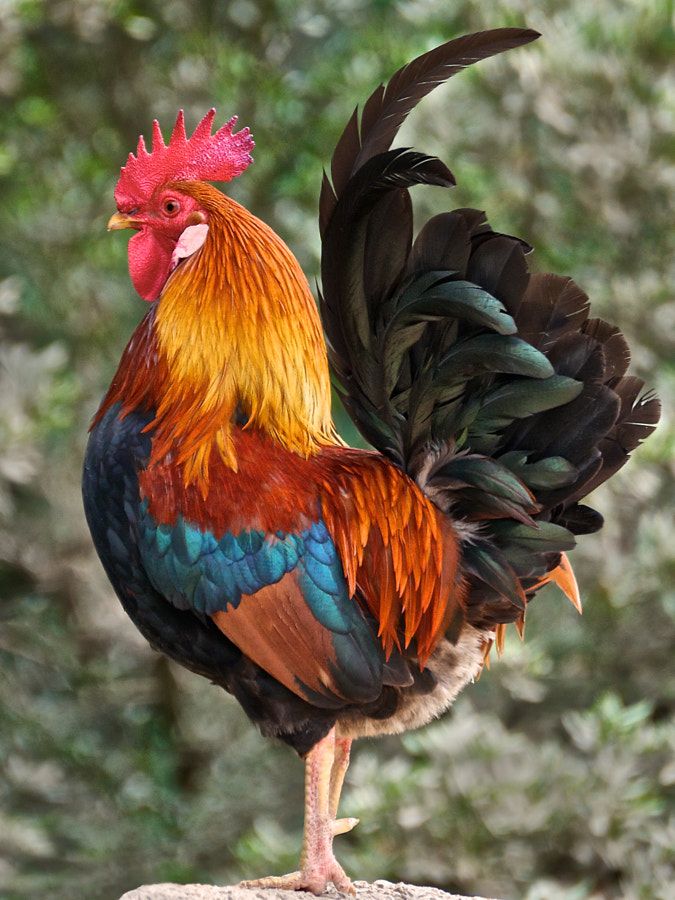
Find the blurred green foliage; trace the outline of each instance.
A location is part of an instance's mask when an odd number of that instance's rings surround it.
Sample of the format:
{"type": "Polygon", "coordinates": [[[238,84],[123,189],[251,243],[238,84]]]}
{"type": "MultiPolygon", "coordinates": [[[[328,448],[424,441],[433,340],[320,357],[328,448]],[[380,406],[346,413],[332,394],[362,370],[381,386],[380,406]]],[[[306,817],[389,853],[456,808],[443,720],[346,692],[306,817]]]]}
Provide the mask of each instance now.
{"type": "MultiPolygon", "coordinates": [[[[105,233],[117,170],[155,115],[168,127],[180,105],[193,123],[211,104],[253,126],[257,162],[230,190],[286,238],[311,277],[318,271],[316,204],[321,171],[352,107],[400,64],[448,36],[480,28],[525,23],[544,33],[539,43],[468,71],[427,99],[401,139],[449,160],[459,184],[453,195],[425,188],[418,197],[420,214],[452,205],[486,207],[496,228],[521,234],[537,247],[532,266],[571,274],[590,292],[596,311],[621,325],[634,348],[634,366],[673,408],[675,305],[667,289],[673,261],[673,9],[668,0],[497,0],[489,4],[460,0],[232,0],[13,0],[0,4],[0,221],[4,250],[0,262],[0,890],[1,897],[112,898],[142,882],[173,880],[227,881],[294,867],[300,839],[302,771],[290,751],[260,739],[228,696],[153,654],[123,615],[92,552],[79,501],[79,473],[87,425],[142,308],[127,279],[125,238],[105,233]]],[[[510,638],[504,658],[463,694],[450,717],[422,733],[358,747],[344,798],[345,813],[363,817],[358,830],[339,840],[338,853],[355,877],[402,879],[507,898],[670,898],[675,879],[673,626],[675,603],[672,511],[674,430],[668,412],[660,429],[625,470],[594,498],[608,524],[573,553],[587,607],[581,620],[551,588],[532,607],[525,644],[510,638]]]]}

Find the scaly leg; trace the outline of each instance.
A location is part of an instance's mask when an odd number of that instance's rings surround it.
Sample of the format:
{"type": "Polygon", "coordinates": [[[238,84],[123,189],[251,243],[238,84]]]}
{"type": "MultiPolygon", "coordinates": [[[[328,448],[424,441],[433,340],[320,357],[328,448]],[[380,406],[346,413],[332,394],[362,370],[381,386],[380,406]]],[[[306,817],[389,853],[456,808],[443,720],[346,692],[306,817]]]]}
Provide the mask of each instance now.
{"type": "Polygon", "coordinates": [[[312,748],[305,760],[305,815],[303,845],[300,860],[300,871],[283,876],[272,876],[251,881],[240,882],[243,888],[270,888],[280,890],[306,890],[318,895],[324,893],[330,881],[339,891],[355,894],[353,885],[336,859],[332,850],[334,816],[331,810],[332,771],[336,753],[336,732],[332,728],[328,735],[312,748]]]}
{"type": "Polygon", "coordinates": [[[336,738],[334,760],[331,772],[330,787],[330,810],[333,821],[333,835],[335,836],[349,832],[358,824],[359,819],[353,817],[338,819],[337,816],[340,798],[346,772],[349,765],[352,739],[346,738],[336,738]]]}

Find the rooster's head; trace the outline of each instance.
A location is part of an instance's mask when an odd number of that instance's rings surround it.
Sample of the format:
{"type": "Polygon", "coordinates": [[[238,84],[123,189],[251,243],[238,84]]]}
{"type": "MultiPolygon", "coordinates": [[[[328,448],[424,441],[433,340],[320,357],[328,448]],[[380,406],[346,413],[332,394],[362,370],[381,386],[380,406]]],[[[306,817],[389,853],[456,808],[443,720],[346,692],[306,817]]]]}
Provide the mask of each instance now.
{"type": "Polygon", "coordinates": [[[234,134],[235,116],[214,133],[211,132],[216,109],[211,109],[198,124],[192,136],[187,138],[182,109],[178,114],[171,138],[166,145],[157,119],[153,124],[152,151],[147,151],[143,135],[139,139],[136,155],[130,153],[114,191],[118,210],[108,222],[108,230],[131,228],[138,232],[129,242],[129,269],[134,286],[142,298],[151,302],[158,298],[169,276],[183,258],[190,256],[202,246],[208,233],[208,213],[197,200],[181,189],[181,183],[192,181],[228,181],[242,173],[252,161],[250,153],[254,145],[248,127],[234,134]]]}

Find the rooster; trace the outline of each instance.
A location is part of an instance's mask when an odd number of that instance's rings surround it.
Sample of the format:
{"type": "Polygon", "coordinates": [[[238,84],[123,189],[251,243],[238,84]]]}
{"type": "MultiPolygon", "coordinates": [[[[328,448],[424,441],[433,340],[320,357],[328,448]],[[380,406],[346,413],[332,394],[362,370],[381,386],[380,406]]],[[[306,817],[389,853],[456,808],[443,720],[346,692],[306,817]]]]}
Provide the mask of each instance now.
{"type": "Polygon", "coordinates": [[[338,143],[321,190],[322,284],[318,308],[293,253],[266,224],[210,184],[238,177],[250,165],[253,142],[247,128],[235,132],[236,116],[214,132],[215,109],[208,112],[188,138],[181,110],[167,144],[156,120],[149,151],[142,136],[120,173],[109,230],[134,229],[128,251],[131,280],[150,307],[127,346],[114,379],[93,421],[84,470],[84,507],[98,555],[126,612],[154,648],[232,693],[264,735],[280,738],[305,760],[305,828],[299,872],[245,884],[323,892],[330,881],[341,891],[354,890],[333,852],[333,838],[357,823],[338,816],[338,804],[353,739],[414,729],[445,713],[460,690],[478,675],[510,622],[523,634],[527,605],[542,586],[554,581],[578,608],[579,593],[566,555],[578,535],[598,531],[602,516],[580,500],[617,471],[658,420],[659,403],[628,370],[629,350],[619,329],[589,315],[588,298],[570,278],[527,272],[527,242],[492,230],[482,212],[463,208],[432,217],[414,239],[409,189],[419,183],[451,188],[454,176],[439,159],[406,148],[390,149],[399,127],[420,99],[463,67],[538,38],[530,29],[506,28],[460,37],[426,53],[400,70],[352,115],[338,143]],[[331,371],[335,389],[372,450],[352,449],[340,440],[331,418],[331,371]]]}

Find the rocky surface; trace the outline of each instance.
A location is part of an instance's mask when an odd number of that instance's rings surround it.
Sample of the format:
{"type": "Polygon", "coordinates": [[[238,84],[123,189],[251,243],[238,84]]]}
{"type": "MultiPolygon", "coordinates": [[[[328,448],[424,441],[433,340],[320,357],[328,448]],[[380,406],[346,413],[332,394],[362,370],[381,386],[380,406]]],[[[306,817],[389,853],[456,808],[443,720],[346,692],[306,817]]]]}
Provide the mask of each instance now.
{"type": "MultiPolygon", "coordinates": [[[[172,884],[168,883],[142,886],[124,894],[120,900],[315,900],[312,894],[301,892],[253,889],[248,889],[237,886],[185,885],[172,884]]],[[[481,897],[468,898],[452,895],[438,889],[378,880],[371,884],[363,881],[354,882],[357,893],[357,900],[489,900],[481,897]]],[[[330,898],[344,898],[345,896],[332,889],[323,896],[330,898]]]]}

